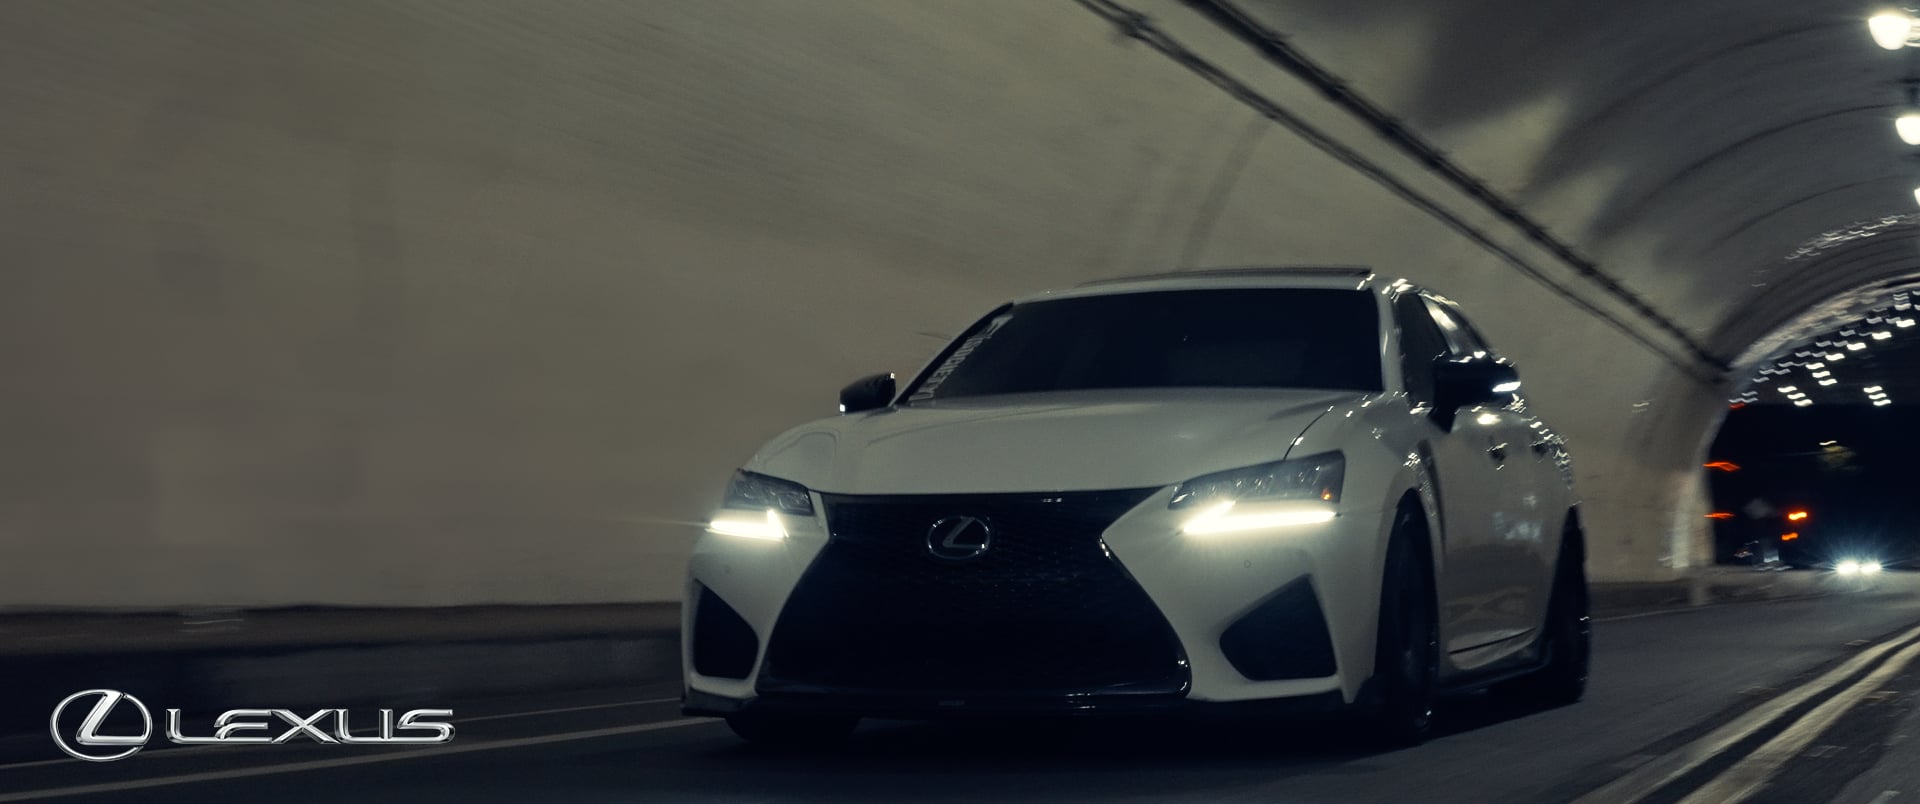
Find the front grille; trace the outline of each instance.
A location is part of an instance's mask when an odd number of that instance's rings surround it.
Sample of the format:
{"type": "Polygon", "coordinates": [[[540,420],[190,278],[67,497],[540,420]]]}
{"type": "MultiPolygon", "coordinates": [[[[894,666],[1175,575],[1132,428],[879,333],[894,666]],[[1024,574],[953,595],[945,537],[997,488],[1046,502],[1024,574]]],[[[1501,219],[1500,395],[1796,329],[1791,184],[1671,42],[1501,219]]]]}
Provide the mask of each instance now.
{"type": "Polygon", "coordinates": [[[1013,495],[900,496],[823,496],[831,539],[796,587],[774,629],[762,675],[762,690],[797,688],[913,692],[1073,694],[1099,692],[1176,692],[1184,690],[1188,674],[1179,642],[1155,605],[1106,549],[1101,532],[1154,491],[1140,490],[1013,495]],[[930,555],[927,537],[936,520],[964,516],[979,517],[992,527],[991,547],[977,557],[954,561],[930,555]]]}

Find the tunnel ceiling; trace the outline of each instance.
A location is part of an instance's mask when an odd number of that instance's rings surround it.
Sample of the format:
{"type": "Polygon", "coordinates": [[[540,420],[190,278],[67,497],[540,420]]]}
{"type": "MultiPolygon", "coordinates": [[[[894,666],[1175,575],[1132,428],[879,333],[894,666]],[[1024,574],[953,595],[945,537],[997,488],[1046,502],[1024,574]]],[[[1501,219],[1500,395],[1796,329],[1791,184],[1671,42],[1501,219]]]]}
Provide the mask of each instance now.
{"type": "Polygon", "coordinates": [[[1732,402],[1737,405],[1863,405],[1882,406],[1913,402],[1920,391],[1920,322],[1916,322],[1912,291],[1902,290],[1888,294],[1885,306],[1870,308],[1845,325],[1793,345],[1776,358],[1756,367],[1732,402]]]}
{"type": "Polygon", "coordinates": [[[1885,289],[1862,289],[1920,274],[1920,216],[1915,216],[1920,163],[1895,133],[1893,121],[1908,105],[1908,79],[1920,78],[1920,49],[1889,51],[1875,45],[1864,21],[1878,6],[1833,0],[1590,3],[1583,0],[1495,0],[1457,4],[1404,0],[1358,4],[1335,0],[1246,0],[1238,6],[1278,32],[1578,248],[1728,362],[1737,363],[1735,381],[1799,339],[1842,326],[1871,305],[1888,303],[1885,289]]]}

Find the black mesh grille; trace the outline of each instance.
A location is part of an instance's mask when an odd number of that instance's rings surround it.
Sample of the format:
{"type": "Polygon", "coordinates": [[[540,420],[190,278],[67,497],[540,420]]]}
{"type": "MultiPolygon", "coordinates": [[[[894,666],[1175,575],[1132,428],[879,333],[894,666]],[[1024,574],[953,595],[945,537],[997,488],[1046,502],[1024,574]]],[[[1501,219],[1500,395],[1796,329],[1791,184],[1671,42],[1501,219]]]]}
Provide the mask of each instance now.
{"type": "Polygon", "coordinates": [[[1223,653],[1238,671],[1251,680],[1271,680],[1326,677],[1335,673],[1336,663],[1329,633],[1310,578],[1302,577],[1287,584],[1227,629],[1220,642],[1223,653]]]}
{"type": "Polygon", "coordinates": [[[743,679],[750,674],[759,649],[758,640],[751,627],[737,612],[716,594],[703,586],[696,602],[693,642],[693,663],[695,671],[703,675],[725,678],[743,679]]]}
{"type": "Polygon", "coordinates": [[[823,495],[831,539],[798,584],[774,630],[761,680],[762,690],[803,687],[847,690],[1045,693],[1184,691],[1187,676],[1183,653],[1165,618],[1107,550],[1100,533],[1153,490],[1107,492],[923,497],[860,497],[823,495]],[[954,516],[980,517],[992,527],[991,547],[982,555],[964,561],[931,556],[927,537],[935,521],[954,516]]]}

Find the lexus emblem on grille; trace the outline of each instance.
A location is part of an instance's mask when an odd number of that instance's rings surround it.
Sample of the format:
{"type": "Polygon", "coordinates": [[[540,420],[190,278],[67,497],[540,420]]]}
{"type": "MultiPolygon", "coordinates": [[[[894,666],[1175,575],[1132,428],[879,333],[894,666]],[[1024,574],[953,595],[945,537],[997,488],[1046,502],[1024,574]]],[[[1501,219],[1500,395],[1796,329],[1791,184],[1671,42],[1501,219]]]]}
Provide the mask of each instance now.
{"type": "Polygon", "coordinates": [[[986,520],[976,516],[952,516],[937,520],[930,529],[927,538],[928,553],[937,558],[949,560],[964,560],[976,558],[984,554],[990,549],[993,533],[992,528],[986,520]]]}

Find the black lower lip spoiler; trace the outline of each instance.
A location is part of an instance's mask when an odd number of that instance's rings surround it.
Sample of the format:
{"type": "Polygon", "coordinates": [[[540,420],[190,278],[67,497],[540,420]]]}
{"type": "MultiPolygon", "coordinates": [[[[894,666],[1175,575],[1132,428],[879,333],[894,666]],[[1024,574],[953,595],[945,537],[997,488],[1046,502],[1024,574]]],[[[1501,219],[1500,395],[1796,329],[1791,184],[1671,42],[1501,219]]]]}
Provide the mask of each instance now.
{"type": "Polygon", "coordinates": [[[1071,695],[967,694],[947,693],[925,694],[878,693],[849,691],[764,693],[746,701],[689,690],[683,705],[685,715],[721,717],[749,711],[809,712],[847,714],[883,719],[926,720],[1044,716],[1060,717],[1146,715],[1184,715],[1242,717],[1252,714],[1295,715],[1328,714],[1344,709],[1346,702],[1339,691],[1302,696],[1239,702],[1213,702],[1188,699],[1185,692],[1071,695]]]}

